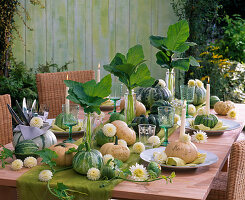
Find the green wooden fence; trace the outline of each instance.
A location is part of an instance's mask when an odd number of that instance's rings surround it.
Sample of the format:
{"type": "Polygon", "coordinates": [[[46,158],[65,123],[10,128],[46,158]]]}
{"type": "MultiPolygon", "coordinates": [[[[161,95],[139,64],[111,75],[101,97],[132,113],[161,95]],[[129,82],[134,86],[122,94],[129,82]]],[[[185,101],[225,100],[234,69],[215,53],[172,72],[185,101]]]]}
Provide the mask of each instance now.
{"type": "MultiPolygon", "coordinates": [[[[33,31],[28,30],[20,21],[19,17],[15,17],[19,32],[22,37],[23,41],[17,37],[14,42],[14,47],[13,49],[14,55],[19,61],[23,61],[28,67],[36,69],[39,64],[44,64],[49,61],[63,66],[64,62],[73,61],[69,66],[69,70],[74,70],[97,69],[98,63],[102,64],[108,64],[116,52],[126,53],[127,49],[136,44],[142,44],[144,49],[145,57],[153,77],[158,78],[164,78],[166,72],[155,63],[155,56],[156,50],[150,46],[149,39],[149,35],[165,35],[169,25],[177,21],[170,4],[170,0],[42,0],[44,7],[30,5],[29,0],[21,0],[21,2],[29,13],[31,20],[25,20],[27,25],[31,27],[33,31]]],[[[102,77],[107,73],[102,68],[102,77]]]]}

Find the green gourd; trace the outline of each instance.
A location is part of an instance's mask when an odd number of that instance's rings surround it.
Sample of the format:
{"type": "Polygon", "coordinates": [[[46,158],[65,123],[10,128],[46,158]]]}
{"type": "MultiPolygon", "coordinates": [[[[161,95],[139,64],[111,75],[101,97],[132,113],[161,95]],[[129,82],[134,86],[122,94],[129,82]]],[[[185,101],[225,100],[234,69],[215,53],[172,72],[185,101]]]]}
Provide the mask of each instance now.
{"type": "Polygon", "coordinates": [[[193,104],[196,106],[200,105],[204,103],[206,99],[206,89],[204,87],[200,87],[196,86],[195,88],[194,95],[194,99],[193,104]]]}
{"type": "Polygon", "coordinates": [[[110,162],[108,163],[107,163],[104,165],[103,166],[101,169],[101,175],[102,179],[107,179],[109,180],[115,177],[115,170],[108,164],[113,161],[111,160],[107,162],[110,162]]]}
{"type": "Polygon", "coordinates": [[[105,136],[102,129],[101,129],[97,131],[96,134],[95,139],[98,145],[101,146],[105,144],[105,143],[109,143],[114,141],[114,138],[113,137],[109,137],[105,136]]]}
{"type": "Polygon", "coordinates": [[[150,170],[154,172],[155,173],[157,177],[159,177],[161,173],[161,166],[157,163],[153,161],[152,161],[148,164],[147,169],[149,172],[150,170]]]}
{"type": "Polygon", "coordinates": [[[39,155],[35,154],[38,150],[39,148],[36,144],[36,143],[31,140],[26,140],[19,142],[15,147],[15,155],[17,159],[19,159],[24,160],[25,158],[30,156],[35,157],[37,158],[38,156],[39,155]]]}
{"type": "Polygon", "coordinates": [[[92,149],[90,147],[88,143],[86,141],[85,144],[86,150],[82,150],[77,152],[74,157],[73,160],[73,168],[77,173],[81,174],[86,175],[89,169],[94,167],[100,170],[103,165],[103,159],[101,154],[98,150],[92,149]]]}
{"type": "Polygon", "coordinates": [[[217,116],[213,114],[208,114],[210,115],[198,115],[196,116],[194,121],[194,125],[198,125],[202,124],[207,127],[213,128],[218,122],[218,120],[217,116]]]}
{"type": "Polygon", "coordinates": [[[213,108],[214,108],[215,103],[219,102],[220,101],[219,97],[215,96],[211,96],[210,99],[210,107],[213,108]]]}
{"type": "Polygon", "coordinates": [[[151,107],[150,109],[150,113],[153,114],[158,114],[158,107],[165,106],[171,106],[172,108],[172,105],[167,101],[163,100],[159,100],[159,101],[154,102],[151,107]]]}

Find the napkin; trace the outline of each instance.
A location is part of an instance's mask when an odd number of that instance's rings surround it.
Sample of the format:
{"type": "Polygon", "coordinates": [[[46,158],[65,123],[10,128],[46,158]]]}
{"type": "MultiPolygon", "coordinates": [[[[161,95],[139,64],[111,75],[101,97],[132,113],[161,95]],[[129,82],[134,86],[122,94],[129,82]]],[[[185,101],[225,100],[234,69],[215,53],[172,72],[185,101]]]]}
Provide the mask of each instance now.
{"type": "Polygon", "coordinates": [[[17,125],[14,130],[14,132],[21,132],[25,140],[30,140],[37,137],[42,135],[47,132],[47,131],[50,127],[51,126],[47,123],[44,123],[43,127],[41,129],[36,127],[27,126],[23,125],[17,125]]]}

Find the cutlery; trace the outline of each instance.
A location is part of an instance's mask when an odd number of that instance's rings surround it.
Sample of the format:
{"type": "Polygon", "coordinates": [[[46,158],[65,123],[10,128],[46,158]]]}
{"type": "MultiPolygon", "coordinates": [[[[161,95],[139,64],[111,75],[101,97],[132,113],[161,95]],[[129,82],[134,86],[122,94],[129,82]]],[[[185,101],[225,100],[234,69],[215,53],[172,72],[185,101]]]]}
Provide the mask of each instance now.
{"type": "Polygon", "coordinates": [[[30,126],[29,122],[22,110],[17,100],[16,99],[17,110],[22,119],[25,123],[25,125],[30,126]]]}
{"type": "Polygon", "coordinates": [[[34,113],[33,112],[36,106],[36,99],[35,99],[32,105],[31,110],[31,114],[33,117],[34,113]]]}
{"type": "Polygon", "coordinates": [[[11,115],[14,119],[17,124],[19,124],[24,125],[24,124],[20,119],[13,109],[11,107],[8,103],[7,105],[8,109],[11,115]]]}

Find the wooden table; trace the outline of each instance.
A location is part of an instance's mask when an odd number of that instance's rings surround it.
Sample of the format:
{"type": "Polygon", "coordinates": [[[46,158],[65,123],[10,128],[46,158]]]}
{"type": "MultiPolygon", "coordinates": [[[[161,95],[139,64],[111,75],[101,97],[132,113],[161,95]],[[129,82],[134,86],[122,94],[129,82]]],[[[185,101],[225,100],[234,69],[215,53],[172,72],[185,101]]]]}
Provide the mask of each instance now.
{"type": "MultiPolygon", "coordinates": [[[[236,104],[236,109],[238,110],[239,114],[237,122],[241,123],[241,127],[235,130],[226,132],[220,136],[210,136],[208,139],[208,143],[202,144],[197,144],[198,148],[215,153],[219,158],[218,162],[209,166],[199,168],[195,170],[186,170],[176,171],[176,176],[172,184],[166,184],[162,180],[149,183],[137,184],[125,181],[117,185],[113,190],[112,194],[113,198],[132,199],[155,199],[159,200],[163,199],[170,200],[175,199],[181,200],[190,199],[201,200],[206,198],[211,188],[211,185],[214,178],[220,172],[226,161],[229,155],[232,144],[236,141],[244,125],[245,119],[245,105],[240,104],[236,104]]],[[[4,169],[0,169],[0,193],[1,199],[9,200],[16,199],[16,179],[29,169],[24,168],[20,171],[16,172],[11,170],[9,166],[4,169]]],[[[175,131],[168,140],[172,141],[177,139],[179,134],[179,130],[175,131]]],[[[162,169],[163,174],[167,175],[171,173],[171,170],[162,169]]],[[[5,147],[11,147],[13,144],[9,144],[5,147]]]]}

